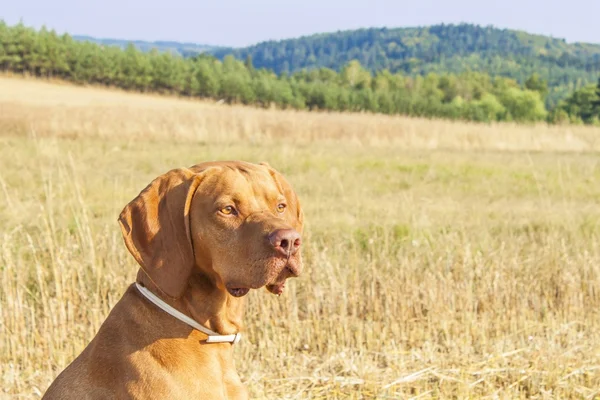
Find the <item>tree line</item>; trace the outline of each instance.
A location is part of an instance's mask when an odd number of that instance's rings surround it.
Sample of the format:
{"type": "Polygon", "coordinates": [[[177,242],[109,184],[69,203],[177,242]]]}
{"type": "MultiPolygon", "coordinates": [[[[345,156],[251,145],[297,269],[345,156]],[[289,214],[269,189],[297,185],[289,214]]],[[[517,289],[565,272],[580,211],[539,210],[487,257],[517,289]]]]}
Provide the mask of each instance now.
{"type": "Polygon", "coordinates": [[[356,60],[373,73],[386,69],[394,73],[399,72],[409,75],[460,73],[468,71],[484,72],[493,76],[503,76],[515,79],[522,84],[535,72],[550,85],[545,104],[551,108],[573,91],[595,81],[600,73],[600,45],[580,43],[567,44],[564,40],[546,36],[529,34],[525,32],[466,24],[443,24],[426,27],[389,29],[385,28],[372,28],[313,35],[287,40],[263,42],[246,48],[230,49],[224,48],[211,50],[220,59],[230,54],[241,60],[251,55],[256,67],[270,69],[277,73],[292,73],[303,69],[330,68],[338,71],[350,61],[356,60]]]}
{"type": "Polygon", "coordinates": [[[223,100],[227,102],[259,106],[300,109],[342,111],[360,111],[488,122],[495,121],[511,121],[524,122],[565,120],[591,122],[596,120],[579,116],[580,109],[562,104],[550,113],[543,104],[549,90],[545,80],[534,74],[522,84],[511,78],[491,76],[478,72],[450,73],[429,73],[424,76],[411,76],[384,70],[373,73],[365,68],[356,60],[349,61],[339,72],[326,68],[303,70],[290,74],[282,73],[278,75],[269,70],[255,68],[250,56],[243,62],[230,55],[221,60],[206,54],[188,58],[166,52],[152,51],[142,52],[132,44],[124,49],[74,40],[69,34],[59,35],[42,27],[38,31],[20,24],[11,27],[0,21],[0,70],[66,80],[74,83],[103,85],[144,92],[170,93],[185,96],[223,100]]]}

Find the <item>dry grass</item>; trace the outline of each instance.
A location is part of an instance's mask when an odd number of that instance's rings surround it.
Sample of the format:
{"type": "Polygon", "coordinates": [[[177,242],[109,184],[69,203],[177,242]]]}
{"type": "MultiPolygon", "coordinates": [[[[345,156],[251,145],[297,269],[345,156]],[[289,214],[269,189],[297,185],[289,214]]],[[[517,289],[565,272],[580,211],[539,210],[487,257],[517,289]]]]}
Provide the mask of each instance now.
{"type": "Polygon", "coordinates": [[[246,317],[248,333],[235,352],[239,370],[254,398],[319,399],[358,398],[540,398],[600,399],[600,131],[594,128],[465,124],[367,115],[318,114],[261,110],[4,78],[0,82],[0,398],[38,398],[56,374],[83,348],[133,278],[137,267],[122,243],[115,216],[155,176],[171,168],[213,159],[266,160],[286,174],[304,200],[309,225],[305,275],[291,282],[288,292],[279,299],[262,291],[250,293],[246,317]]]}
{"type": "Polygon", "coordinates": [[[5,136],[9,131],[11,135],[66,138],[93,137],[112,140],[116,137],[121,139],[190,142],[215,145],[243,141],[249,144],[263,146],[265,141],[309,145],[316,141],[337,146],[342,142],[345,146],[390,147],[408,150],[422,149],[469,150],[600,152],[600,138],[597,128],[494,124],[489,125],[377,115],[326,113],[291,111],[282,112],[244,107],[221,106],[211,103],[148,95],[143,96],[119,91],[97,90],[18,79],[9,79],[0,77],[0,128],[5,136]]]}

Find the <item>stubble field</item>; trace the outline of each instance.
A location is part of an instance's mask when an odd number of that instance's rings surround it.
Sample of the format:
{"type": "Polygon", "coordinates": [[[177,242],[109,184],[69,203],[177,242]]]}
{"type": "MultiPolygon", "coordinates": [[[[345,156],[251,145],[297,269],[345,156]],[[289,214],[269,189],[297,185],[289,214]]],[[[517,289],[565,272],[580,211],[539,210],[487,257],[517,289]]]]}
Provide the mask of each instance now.
{"type": "Polygon", "coordinates": [[[250,292],[246,313],[247,333],[235,351],[237,368],[254,399],[536,398],[600,399],[600,128],[468,124],[384,116],[263,110],[6,77],[0,79],[0,398],[38,399],[55,376],[83,349],[134,277],[137,267],[122,241],[116,218],[123,207],[156,176],[171,169],[217,158],[267,162],[285,174],[302,199],[307,221],[304,274],[289,282],[286,294],[278,298],[263,290],[250,292]]]}

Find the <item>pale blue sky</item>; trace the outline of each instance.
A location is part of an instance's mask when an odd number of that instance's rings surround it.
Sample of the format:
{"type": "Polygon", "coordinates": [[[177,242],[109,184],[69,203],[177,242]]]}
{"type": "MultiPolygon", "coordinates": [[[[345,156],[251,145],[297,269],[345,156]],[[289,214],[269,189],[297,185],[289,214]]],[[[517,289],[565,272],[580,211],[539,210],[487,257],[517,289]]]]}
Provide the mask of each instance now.
{"type": "Polygon", "coordinates": [[[377,26],[395,27],[466,22],[525,30],[530,32],[550,35],[573,41],[600,42],[600,0],[375,0],[365,1],[343,0],[217,0],[208,2],[200,0],[104,0],[100,1],[72,0],[4,0],[0,10],[0,18],[12,25],[22,19],[26,25],[39,27],[43,24],[60,32],[114,38],[153,40],[173,40],[218,45],[243,46],[265,40],[288,38],[314,33],[377,26]]]}

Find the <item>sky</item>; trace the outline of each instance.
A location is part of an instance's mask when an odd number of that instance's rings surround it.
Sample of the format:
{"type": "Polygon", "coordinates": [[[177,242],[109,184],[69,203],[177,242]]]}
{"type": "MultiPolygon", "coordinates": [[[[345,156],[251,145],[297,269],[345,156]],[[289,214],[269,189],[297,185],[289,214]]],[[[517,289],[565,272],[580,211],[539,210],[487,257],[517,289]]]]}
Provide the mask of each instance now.
{"type": "Polygon", "coordinates": [[[183,41],[204,44],[240,47],[267,40],[290,38],[316,33],[371,27],[400,27],[465,22],[527,31],[566,39],[570,42],[578,41],[600,43],[600,0],[372,0],[368,1],[342,0],[172,0],[165,1],[145,0],[4,0],[0,10],[0,18],[10,25],[23,21],[25,25],[38,28],[44,25],[58,32],[106,38],[183,41]]]}

